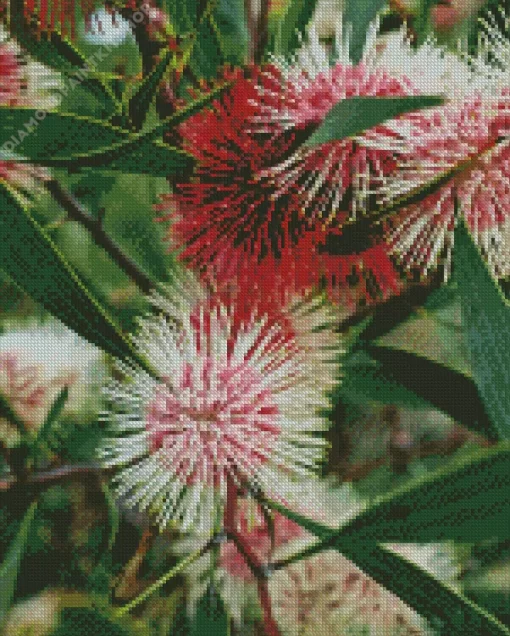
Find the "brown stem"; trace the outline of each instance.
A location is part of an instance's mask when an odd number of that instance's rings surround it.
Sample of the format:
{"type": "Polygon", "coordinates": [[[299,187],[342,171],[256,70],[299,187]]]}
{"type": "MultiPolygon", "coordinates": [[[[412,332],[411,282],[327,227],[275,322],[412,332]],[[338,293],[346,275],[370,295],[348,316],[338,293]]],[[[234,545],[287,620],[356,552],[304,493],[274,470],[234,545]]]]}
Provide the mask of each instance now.
{"type": "Polygon", "coordinates": [[[154,288],[154,284],[150,278],[139,267],[130,257],[126,255],[117,243],[106,233],[100,220],[93,218],[77,199],[70,193],[64,189],[58,181],[53,179],[45,181],[45,186],[54,199],[67,213],[71,219],[78,222],[86,228],[94,238],[95,242],[107,252],[110,257],[137,285],[144,293],[148,293],[154,288]]]}
{"type": "Polygon", "coordinates": [[[263,623],[266,636],[280,636],[280,632],[277,624],[272,614],[271,600],[267,584],[267,577],[265,573],[264,565],[256,553],[238,530],[237,525],[238,499],[238,490],[236,485],[232,479],[228,478],[227,483],[227,499],[225,508],[224,519],[225,531],[229,539],[233,541],[238,551],[242,555],[256,580],[259,599],[263,613],[263,623]]]}
{"type": "MultiPolygon", "coordinates": [[[[59,482],[65,479],[73,477],[79,477],[92,475],[97,475],[101,469],[96,465],[79,465],[73,466],[67,465],[50,470],[31,474],[26,479],[23,485],[39,485],[43,486],[55,482],[59,482]]],[[[19,480],[14,477],[10,477],[0,482],[0,491],[6,491],[18,484],[19,480]]]]}
{"type": "Polygon", "coordinates": [[[248,54],[250,63],[260,64],[263,58],[267,44],[268,38],[269,0],[245,0],[245,7],[249,37],[249,45],[248,54]]]}

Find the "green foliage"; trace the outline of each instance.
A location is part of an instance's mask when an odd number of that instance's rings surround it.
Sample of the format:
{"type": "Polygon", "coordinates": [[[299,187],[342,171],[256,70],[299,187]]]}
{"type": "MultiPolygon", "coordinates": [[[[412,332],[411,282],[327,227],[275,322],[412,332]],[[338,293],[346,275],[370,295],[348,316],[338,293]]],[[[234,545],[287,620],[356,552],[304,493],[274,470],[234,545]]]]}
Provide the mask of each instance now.
{"type": "Polygon", "coordinates": [[[124,359],[137,359],[142,366],[147,367],[146,363],[136,354],[130,342],[126,339],[106,312],[87,290],[75,272],[67,263],[46,233],[34,220],[29,212],[10,189],[5,185],[0,185],[0,227],[2,238],[2,248],[0,252],[0,265],[26,292],[63,322],[82,336],[111,354],[124,359]]]}
{"type": "Polygon", "coordinates": [[[317,0],[290,0],[285,13],[282,17],[277,27],[275,46],[275,50],[276,54],[289,57],[298,49],[305,34],[308,25],[314,13],[317,4],[317,0]]]}
{"type": "Polygon", "coordinates": [[[431,96],[414,96],[412,97],[353,97],[342,100],[333,106],[319,126],[304,143],[305,146],[317,145],[357,135],[388,120],[408,112],[439,105],[443,102],[442,98],[431,96]]]}
{"type": "Polygon", "coordinates": [[[16,591],[17,582],[20,565],[26,549],[37,508],[37,503],[33,502],[30,506],[23,518],[18,532],[16,537],[11,544],[5,557],[3,562],[0,566],[0,628],[4,622],[8,611],[10,607],[16,591]]]}
{"type": "Polygon", "coordinates": [[[343,24],[349,39],[349,44],[350,56],[353,63],[357,63],[362,57],[369,27],[374,21],[379,13],[387,4],[386,0],[346,0],[343,19],[343,24]]]}
{"type": "Polygon", "coordinates": [[[129,636],[130,632],[110,619],[99,611],[91,608],[65,608],[62,613],[58,626],[51,634],[51,636],[90,636],[93,634],[108,636],[129,636]]]}
{"type": "Polygon", "coordinates": [[[223,603],[218,593],[210,588],[199,601],[195,614],[192,619],[189,631],[189,636],[202,636],[206,634],[212,636],[225,636],[230,633],[229,626],[229,620],[223,603]]]}
{"type": "Polygon", "coordinates": [[[490,450],[479,451],[450,463],[445,467],[407,484],[402,488],[390,493],[371,506],[354,520],[342,528],[341,535],[370,541],[389,542],[428,542],[448,540],[463,542],[473,542],[490,539],[510,539],[510,528],[508,522],[510,515],[510,473],[508,469],[510,458],[510,446],[503,445],[490,450]]]}
{"type": "Polygon", "coordinates": [[[129,118],[135,130],[139,130],[143,125],[149,109],[155,98],[159,86],[165,75],[170,64],[175,58],[175,52],[170,50],[163,53],[161,58],[150,74],[146,76],[136,89],[129,101],[129,118]]]}
{"type": "Polygon", "coordinates": [[[464,224],[460,222],[455,233],[455,277],[461,302],[465,338],[473,371],[473,377],[492,422],[502,439],[510,439],[510,308],[480,255],[464,224]]]}
{"type": "Polygon", "coordinates": [[[100,121],[85,117],[68,114],[48,113],[40,120],[36,119],[37,109],[2,107],[0,111],[0,125],[7,135],[16,137],[15,152],[26,160],[39,165],[76,169],[82,167],[105,167],[111,170],[121,170],[128,173],[139,173],[157,176],[165,176],[189,170],[193,163],[192,157],[183,151],[159,142],[149,142],[145,145],[126,148],[126,142],[133,141],[133,136],[128,132],[100,121]]]}

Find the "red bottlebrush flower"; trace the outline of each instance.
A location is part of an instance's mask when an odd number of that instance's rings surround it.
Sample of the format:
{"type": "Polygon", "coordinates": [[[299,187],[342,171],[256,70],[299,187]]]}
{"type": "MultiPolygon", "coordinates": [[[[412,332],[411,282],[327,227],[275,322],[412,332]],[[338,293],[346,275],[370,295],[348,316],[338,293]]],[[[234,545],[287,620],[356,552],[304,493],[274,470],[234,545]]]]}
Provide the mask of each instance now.
{"type": "Polygon", "coordinates": [[[304,70],[296,79],[274,67],[254,71],[251,78],[237,76],[233,87],[209,109],[196,114],[181,125],[180,131],[186,147],[197,159],[198,169],[190,182],[177,184],[174,195],[159,208],[175,207],[167,218],[177,218],[171,230],[174,241],[182,249],[181,258],[221,285],[234,283],[241,297],[252,298],[255,294],[259,302],[281,304],[294,294],[325,284],[334,296],[343,295],[350,280],[358,283],[368,295],[372,282],[385,294],[398,288],[398,280],[383,245],[377,245],[365,234],[363,244],[342,247],[342,253],[329,254],[328,242],[343,235],[343,222],[353,219],[368,203],[373,185],[395,166],[391,152],[365,148],[355,140],[349,139],[305,149],[300,144],[323,119],[331,107],[341,99],[357,95],[402,95],[411,92],[405,85],[363,65],[357,67],[338,65],[309,79],[304,70]]]}

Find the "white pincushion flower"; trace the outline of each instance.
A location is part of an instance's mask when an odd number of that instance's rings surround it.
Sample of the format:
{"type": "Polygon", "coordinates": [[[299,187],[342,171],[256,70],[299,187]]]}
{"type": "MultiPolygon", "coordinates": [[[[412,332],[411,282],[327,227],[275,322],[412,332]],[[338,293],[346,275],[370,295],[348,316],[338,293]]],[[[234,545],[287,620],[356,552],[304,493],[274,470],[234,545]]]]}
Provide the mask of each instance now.
{"type": "Polygon", "coordinates": [[[334,382],[334,365],[326,359],[318,368],[317,353],[311,354],[308,342],[301,346],[299,333],[289,329],[288,316],[241,316],[220,301],[208,299],[195,284],[186,282],[180,289],[171,289],[175,301],[160,295],[154,298],[157,314],[142,319],[136,341],[139,351],[152,365],[160,379],[154,379],[141,369],[118,364],[126,382],[113,381],[106,389],[110,407],[105,416],[111,427],[101,455],[105,464],[120,468],[116,481],[117,492],[127,503],[156,514],[161,528],[173,521],[180,523],[183,530],[195,529],[210,530],[221,523],[228,483],[262,489],[271,496],[278,497],[281,484],[289,479],[310,476],[323,456],[325,441],[319,434],[327,425],[317,412],[328,404],[323,392],[334,382]]]}

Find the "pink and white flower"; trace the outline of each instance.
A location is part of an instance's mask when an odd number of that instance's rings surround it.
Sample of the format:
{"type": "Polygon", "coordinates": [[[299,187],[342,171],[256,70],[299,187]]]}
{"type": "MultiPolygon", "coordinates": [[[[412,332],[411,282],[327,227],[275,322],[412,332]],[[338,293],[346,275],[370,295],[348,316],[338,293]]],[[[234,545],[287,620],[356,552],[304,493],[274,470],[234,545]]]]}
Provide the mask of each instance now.
{"type": "Polygon", "coordinates": [[[69,395],[65,407],[68,413],[82,412],[91,403],[90,394],[94,386],[94,377],[99,377],[101,368],[101,355],[98,349],[85,341],[58,322],[51,322],[43,326],[34,325],[21,329],[8,329],[0,335],[0,392],[29,430],[37,430],[43,423],[53,403],[64,387],[69,387],[69,395]]]}
{"type": "Polygon", "coordinates": [[[189,280],[183,288],[171,290],[174,300],[159,295],[153,299],[158,314],[142,319],[136,339],[137,346],[159,375],[158,381],[142,370],[119,363],[119,370],[126,378],[125,382],[113,381],[106,390],[110,406],[105,416],[110,425],[110,433],[102,451],[104,463],[121,468],[116,480],[117,493],[129,504],[156,514],[161,528],[175,520],[185,531],[192,527],[210,530],[222,521],[228,483],[260,489],[277,497],[283,482],[312,474],[324,453],[325,442],[320,433],[327,425],[317,412],[328,404],[323,392],[336,380],[334,366],[329,360],[334,354],[323,351],[323,362],[318,369],[318,353],[309,352],[309,342],[301,346],[299,334],[288,329],[285,317],[262,315],[238,316],[234,307],[209,298],[189,280]],[[317,375],[311,377],[312,366],[317,375]]]}

